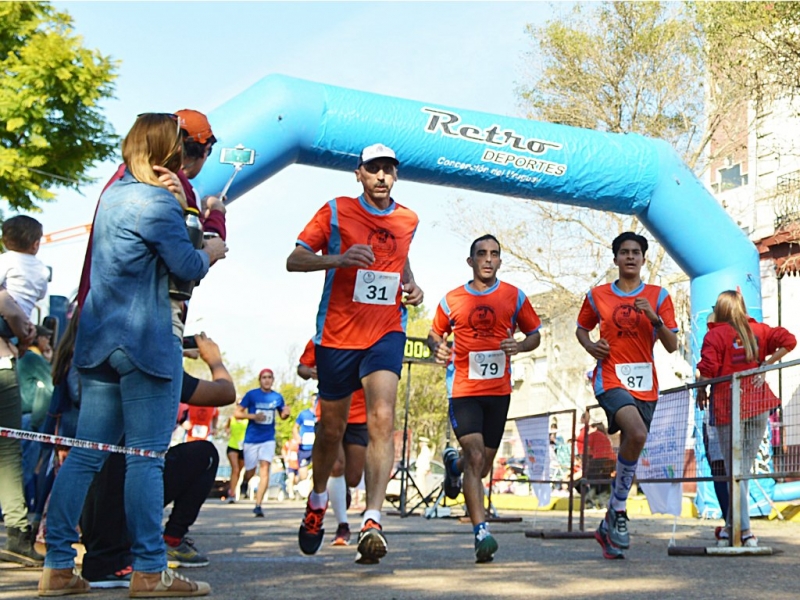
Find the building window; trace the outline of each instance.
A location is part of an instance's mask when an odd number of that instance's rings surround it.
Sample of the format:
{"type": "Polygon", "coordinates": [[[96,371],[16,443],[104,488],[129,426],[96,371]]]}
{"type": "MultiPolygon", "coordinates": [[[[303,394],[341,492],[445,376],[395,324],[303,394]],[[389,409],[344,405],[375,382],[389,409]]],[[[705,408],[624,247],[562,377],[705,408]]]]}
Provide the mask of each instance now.
{"type": "Polygon", "coordinates": [[[741,175],[741,166],[739,163],[728,168],[718,169],[719,179],[719,185],[720,191],[725,191],[736,188],[747,184],[747,175],[741,175]]]}

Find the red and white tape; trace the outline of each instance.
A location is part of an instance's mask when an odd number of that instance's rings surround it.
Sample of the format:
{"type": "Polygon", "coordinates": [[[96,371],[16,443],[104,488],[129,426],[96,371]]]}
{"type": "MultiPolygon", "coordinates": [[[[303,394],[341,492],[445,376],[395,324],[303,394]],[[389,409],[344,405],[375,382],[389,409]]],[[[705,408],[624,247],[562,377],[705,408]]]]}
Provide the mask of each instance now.
{"type": "Polygon", "coordinates": [[[164,458],[167,452],[161,452],[120,446],[60,436],[0,427],[0,437],[48,443],[58,445],[83,448],[115,453],[156,458],[164,458]]]}

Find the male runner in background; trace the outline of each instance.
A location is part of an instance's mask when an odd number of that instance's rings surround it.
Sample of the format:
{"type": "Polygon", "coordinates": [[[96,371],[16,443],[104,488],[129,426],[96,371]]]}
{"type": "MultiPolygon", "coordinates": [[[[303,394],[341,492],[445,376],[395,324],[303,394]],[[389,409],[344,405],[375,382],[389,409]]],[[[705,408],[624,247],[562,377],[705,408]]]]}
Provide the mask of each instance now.
{"type": "Polygon", "coordinates": [[[272,390],[274,375],[272,369],[262,369],[259,375],[259,387],[247,392],[235,409],[234,414],[236,418],[249,420],[245,434],[244,447],[245,468],[247,473],[251,473],[258,467],[259,482],[253,512],[256,518],[265,517],[261,505],[269,484],[270,465],[275,455],[275,413],[285,420],[290,416],[290,409],[280,394],[272,390]]]}
{"type": "Polygon", "coordinates": [[[589,354],[598,361],[593,376],[594,391],[599,404],[606,412],[610,434],[621,431],[621,442],[616,462],[616,470],[608,510],[595,535],[606,559],[621,559],[630,543],[626,505],[641,451],[644,447],[658,398],[658,385],[652,350],[658,339],[670,354],[677,349],[677,328],[672,300],[666,290],[658,286],[644,284],[640,277],[649,243],[644,237],[633,232],[624,232],[612,241],[612,250],[619,277],[615,282],[598,286],[588,292],[578,316],[576,335],[580,343],[589,354]],[[598,324],[600,337],[593,342],[589,334],[598,324]]]}
{"type": "Polygon", "coordinates": [[[476,563],[491,562],[499,546],[487,527],[482,479],[489,474],[503,435],[510,402],[511,386],[511,369],[510,356],[535,349],[540,344],[540,320],[524,293],[514,286],[496,279],[502,262],[500,244],[494,236],[486,234],[472,243],[467,261],[473,272],[473,280],[447,293],[438,305],[428,337],[428,344],[439,363],[447,363],[447,388],[450,401],[450,421],[463,453],[461,457],[455,448],[449,447],[444,451],[443,460],[446,469],[445,490],[449,498],[457,497],[460,485],[459,478],[462,473],[465,500],[473,526],[476,563]],[[526,337],[518,342],[512,334],[518,327],[526,337]],[[447,345],[446,339],[451,331],[455,336],[452,348],[447,345]]]}

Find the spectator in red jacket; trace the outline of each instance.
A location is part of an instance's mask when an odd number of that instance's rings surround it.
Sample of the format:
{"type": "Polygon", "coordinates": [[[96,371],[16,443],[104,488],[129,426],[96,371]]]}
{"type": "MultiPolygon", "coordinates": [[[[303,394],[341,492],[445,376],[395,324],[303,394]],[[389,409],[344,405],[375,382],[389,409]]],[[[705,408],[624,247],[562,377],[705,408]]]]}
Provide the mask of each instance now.
{"type": "MultiPolygon", "coordinates": [[[[725,291],[718,296],[714,309],[713,322],[709,322],[701,351],[701,359],[697,366],[700,374],[699,380],[721,377],[775,363],[793,349],[797,343],[795,336],[782,327],[773,327],[757,322],[748,316],[743,297],[739,291],[725,291]]],[[[766,428],[769,411],[780,405],[780,400],[764,381],[762,374],[740,379],[740,407],[743,471],[747,472],[755,459],[766,428]]],[[[717,427],[727,473],[731,472],[730,458],[731,438],[731,381],[712,384],[711,393],[712,421],[717,427]]],[[[748,498],[748,483],[746,479],[740,487],[742,546],[757,546],[757,539],[750,529],[748,498]]],[[[729,545],[731,522],[731,515],[729,510],[726,530],[720,532],[720,543],[729,545]]],[[[706,388],[699,388],[697,398],[700,408],[704,409],[708,401],[706,388]]]]}

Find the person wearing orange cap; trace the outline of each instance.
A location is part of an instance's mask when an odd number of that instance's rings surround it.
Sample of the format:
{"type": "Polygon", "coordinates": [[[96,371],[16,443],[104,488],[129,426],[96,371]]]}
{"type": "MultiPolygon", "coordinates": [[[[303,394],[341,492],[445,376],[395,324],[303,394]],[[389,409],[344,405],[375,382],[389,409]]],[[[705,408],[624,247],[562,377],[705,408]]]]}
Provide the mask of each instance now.
{"type": "MultiPolygon", "coordinates": [[[[154,166],[162,183],[172,192],[184,198],[186,207],[199,210],[204,232],[214,233],[224,240],[226,239],[225,207],[222,199],[215,196],[209,196],[202,199],[203,211],[198,205],[195,191],[189,180],[194,178],[200,173],[216,141],[206,115],[191,109],[182,109],[171,115],[180,125],[184,146],[184,157],[182,169],[173,174],[162,167],[154,166]]],[[[92,234],[90,233],[77,296],[78,307],[82,307],[89,290],[90,284],[92,241],[92,234]]],[[[123,177],[126,168],[123,163],[105,185],[103,192],[115,182],[123,177]]]]}

